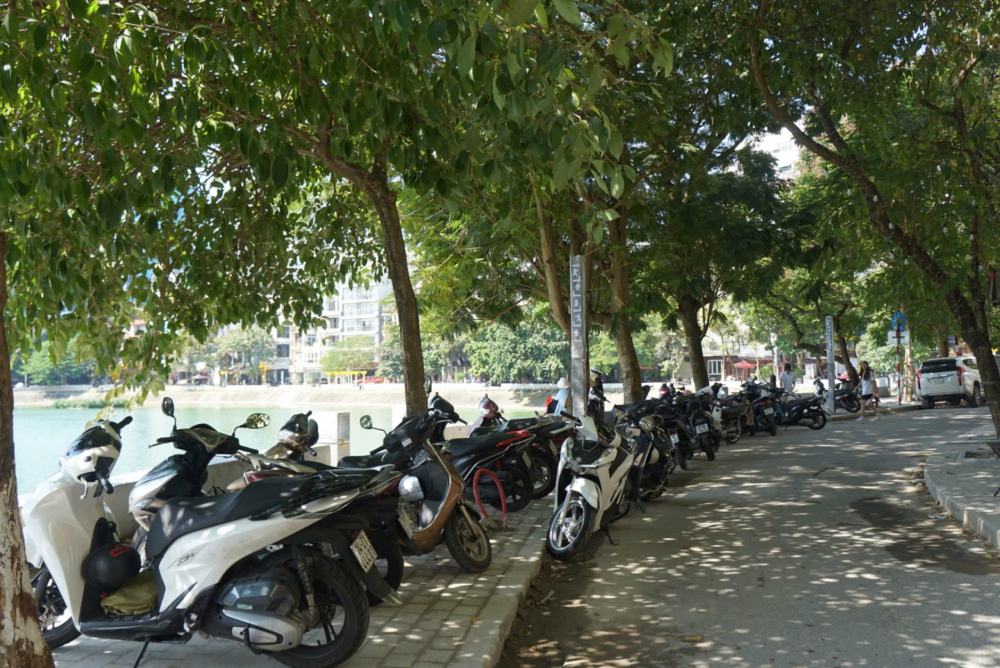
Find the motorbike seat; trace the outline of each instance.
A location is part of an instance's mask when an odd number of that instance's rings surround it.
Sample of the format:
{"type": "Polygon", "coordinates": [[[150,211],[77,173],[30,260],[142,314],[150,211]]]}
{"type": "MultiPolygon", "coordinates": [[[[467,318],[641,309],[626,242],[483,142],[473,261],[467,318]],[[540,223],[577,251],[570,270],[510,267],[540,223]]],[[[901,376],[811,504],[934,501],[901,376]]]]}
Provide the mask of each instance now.
{"type": "Polygon", "coordinates": [[[744,414],[744,408],[741,406],[723,406],[721,411],[723,416],[727,418],[739,417],[744,414]]]}
{"type": "Polygon", "coordinates": [[[173,542],[185,535],[228,522],[244,518],[267,509],[294,496],[312,479],[300,476],[267,478],[257,481],[238,491],[215,496],[171,499],[159,511],[151,524],[146,543],[147,558],[154,559],[162,555],[173,542]]]}
{"type": "Polygon", "coordinates": [[[531,417],[527,418],[522,418],[509,420],[505,426],[505,431],[525,430],[534,428],[538,426],[539,420],[537,417],[531,417]]]}
{"type": "Polygon", "coordinates": [[[337,460],[337,468],[365,469],[378,467],[386,464],[383,454],[374,455],[363,455],[342,457],[337,460]]]}
{"type": "Polygon", "coordinates": [[[513,439],[512,434],[505,432],[495,432],[478,436],[450,440],[445,443],[445,450],[454,457],[459,458],[473,453],[485,451],[498,447],[500,443],[513,439]]]}

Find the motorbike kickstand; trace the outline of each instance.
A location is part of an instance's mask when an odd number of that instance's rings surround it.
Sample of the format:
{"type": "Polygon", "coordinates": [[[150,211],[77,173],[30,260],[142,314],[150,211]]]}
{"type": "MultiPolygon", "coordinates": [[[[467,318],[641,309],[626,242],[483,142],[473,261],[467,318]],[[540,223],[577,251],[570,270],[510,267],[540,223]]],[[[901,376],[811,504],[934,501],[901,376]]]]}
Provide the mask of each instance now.
{"type": "Polygon", "coordinates": [[[604,527],[604,531],[607,536],[608,540],[611,545],[615,546],[619,545],[619,542],[614,540],[611,535],[609,526],[604,527]]]}
{"type": "Polygon", "coordinates": [[[150,639],[147,639],[142,646],[136,659],[133,665],[133,668],[138,668],[150,643],[150,639]]]}

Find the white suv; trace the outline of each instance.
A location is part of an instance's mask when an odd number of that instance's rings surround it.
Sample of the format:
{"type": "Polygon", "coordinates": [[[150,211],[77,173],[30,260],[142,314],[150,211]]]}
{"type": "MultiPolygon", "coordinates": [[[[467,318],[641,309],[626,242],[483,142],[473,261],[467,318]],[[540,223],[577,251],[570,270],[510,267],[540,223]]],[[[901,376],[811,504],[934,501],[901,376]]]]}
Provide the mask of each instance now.
{"type": "Polygon", "coordinates": [[[952,405],[959,405],[963,399],[972,407],[978,406],[982,397],[982,387],[975,357],[971,356],[926,359],[917,374],[918,393],[925,407],[931,407],[937,402],[947,401],[952,405]]]}

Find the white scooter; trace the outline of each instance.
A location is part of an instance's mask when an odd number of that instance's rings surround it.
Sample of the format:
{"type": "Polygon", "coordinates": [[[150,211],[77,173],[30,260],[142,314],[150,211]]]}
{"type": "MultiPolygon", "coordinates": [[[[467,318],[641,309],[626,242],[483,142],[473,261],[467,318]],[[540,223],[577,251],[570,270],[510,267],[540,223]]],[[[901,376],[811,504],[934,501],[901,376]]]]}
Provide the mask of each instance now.
{"type": "Polygon", "coordinates": [[[119,422],[101,421],[84,432],[60,459],[61,471],[39,486],[23,510],[30,563],[40,569],[34,583],[46,639],[53,648],[72,640],[78,632],[93,637],[145,641],[136,661],[138,665],[150,641],[186,641],[197,630],[209,636],[233,640],[291,666],[333,666],[349,658],[363,642],[368,627],[368,603],[360,581],[382,580],[372,566],[376,556],[363,532],[344,529],[335,560],[317,546],[331,536],[328,518],[390,473],[369,470],[347,478],[321,473],[302,477],[261,480],[241,491],[212,497],[174,499],[164,504],[151,522],[148,543],[151,565],[141,573],[138,552],[121,542],[102,495],[114,493],[109,477],[122,448],[120,432],[132,419],[128,417],[119,422]],[[72,627],[57,618],[68,613],[72,627]]]}
{"type": "Polygon", "coordinates": [[[625,515],[634,499],[629,498],[629,476],[635,456],[633,444],[616,431],[607,443],[600,437],[594,419],[588,416],[581,421],[564,412],[563,416],[575,420],[581,427],[578,438],[566,438],[562,444],[557,472],[555,511],[550,520],[546,541],[548,551],[555,559],[568,560],[585,544],[594,531],[625,515]]]}

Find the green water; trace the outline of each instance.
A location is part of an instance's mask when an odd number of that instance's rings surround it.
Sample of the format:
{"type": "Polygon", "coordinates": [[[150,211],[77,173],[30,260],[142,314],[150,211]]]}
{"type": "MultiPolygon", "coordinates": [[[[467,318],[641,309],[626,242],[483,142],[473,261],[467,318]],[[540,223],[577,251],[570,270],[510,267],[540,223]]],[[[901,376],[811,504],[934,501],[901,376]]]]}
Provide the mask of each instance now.
{"type": "MultiPolygon", "coordinates": [[[[20,408],[14,411],[14,429],[16,468],[19,494],[27,494],[39,483],[58,471],[60,457],[69,445],[96,415],[95,409],[20,408]]],[[[120,420],[126,415],[132,415],[134,421],[122,431],[123,448],[114,473],[118,474],[147,469],[176,452],[169,444],[148,448],[157,437],[169,435],[172,421],[157,408],[145,407],[129,411],[117,410],[111,419],[120,420]]],[[[242,444],[263,450],[274,444],[281,425],[298,410],[287,407],[201,407],[178,403],[175,409],[179,427],[205,422],[222,432],[229,432],[252,412],[265,412],[272,418],[269,426],[259,430],[240,430],[237,434],[242,444]]],[[[359,425],[360,415],[370,414],[376,427],[390,428],[401,418],[401,414],[394,415],[390,406],[353,406],[342,410],[350,413],[351,432],[350,443],[351,454],[365,454],[381,445],[382,432],[362,430],[359,425]]],[[[337,409],[314,411],[312,417],[318,421],[321,443],[336,441],[337,409]]],[[[472,421],[477,411],[460,409],[463,418],[472,421]]],[[[512,417],[531,415],[527,410],[506,411],[512,417]]]]}

